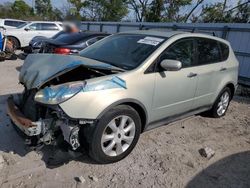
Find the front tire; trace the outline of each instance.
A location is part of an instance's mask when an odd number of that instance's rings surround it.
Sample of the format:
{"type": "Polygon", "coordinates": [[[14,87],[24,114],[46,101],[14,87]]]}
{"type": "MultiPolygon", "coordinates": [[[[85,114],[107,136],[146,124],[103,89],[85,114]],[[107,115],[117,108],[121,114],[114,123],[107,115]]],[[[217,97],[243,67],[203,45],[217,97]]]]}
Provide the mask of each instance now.
{"type": "Polygon", "coordinates": [[[16,38],[12,37],[8,37],[8,39],[13,45],[13,47],[14,51],[20,48],[20,46],[19,42],[16,38]]]}
{"type": "Polygon", "coordinates": [[[227,87],[223,89],[219,95],[212,108],[210,111],[210,114],[212,117],[219,118],[225,115],[231,100],[232,96],[231,90],[227,87]]]}
{"type": "Polygon", "coordinates": [[[92,134],[91,139],[89,143],[89,153],[92,158],[99,163],[111,163],[116,162],[126,157],[132,151],[136,144],[139,138],[141,131],[141,122],[140,117],[136,110],[129,106],[124,105],[120,105],[113,108],[101,117],[94,130],[92,134]]]}

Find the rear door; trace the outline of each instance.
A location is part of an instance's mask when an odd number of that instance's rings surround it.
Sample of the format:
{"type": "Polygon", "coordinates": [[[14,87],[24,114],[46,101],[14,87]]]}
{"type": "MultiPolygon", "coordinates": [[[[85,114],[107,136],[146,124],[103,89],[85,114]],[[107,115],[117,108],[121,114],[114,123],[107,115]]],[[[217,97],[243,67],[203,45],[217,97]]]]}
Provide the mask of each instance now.
{"type": "Polygon", "coordinates": [[[215,40],[206,38],[197,38],[195,39],[196,43],[197,65],[198,66],[194,67],[194,71],[197,75],[198,79],[197,90],[195,96],[193,107],[194,109],[208,106],[212,104],[214,102],[213,99],[221,79],[221,72],[223,72],[223,68],[225,65],[225,61],[223,61],[219,44],[219,42],[215,40]]]}

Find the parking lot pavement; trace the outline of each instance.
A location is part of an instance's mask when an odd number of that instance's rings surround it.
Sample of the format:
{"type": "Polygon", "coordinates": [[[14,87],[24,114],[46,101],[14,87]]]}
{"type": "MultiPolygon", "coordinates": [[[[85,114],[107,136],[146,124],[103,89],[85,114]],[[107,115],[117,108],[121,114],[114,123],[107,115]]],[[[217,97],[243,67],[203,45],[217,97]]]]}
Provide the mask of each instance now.
{"type": "Polygon", "coordinates": [[[76,157],[72,154],[69,155],[62,151],[58,151],[55,156],[59,158],[66,158],[66,164],[58,166],[52,169],[45,165],[49,154],[51,154],[51,148],[47,148],[43,151],[38,152],[32,151],[23,144],[23,140],[15,131],[6,115],[5,106],[6,98],[13,93],[18,93],[22,91],[22,86],[18,84],[18,71],[22,65],[21,59],[14,61],[10,61],[0,62],[0,154],[3,160],[0,160],[0,187],[193,187],[250,187],[250,100],[246,98],[235,97],[230,106],[226,116],[220,119],[214,119],[197,115],[147,132],[142,134],[138,144],[135,149],[128,157],[121,161],[113,164],[103,165],[96,164],[84,154],[76,157]],[[207,146],[215,150],[215,155],[210,159],[205,158],[200,155],[198,150],[207,146]]]}

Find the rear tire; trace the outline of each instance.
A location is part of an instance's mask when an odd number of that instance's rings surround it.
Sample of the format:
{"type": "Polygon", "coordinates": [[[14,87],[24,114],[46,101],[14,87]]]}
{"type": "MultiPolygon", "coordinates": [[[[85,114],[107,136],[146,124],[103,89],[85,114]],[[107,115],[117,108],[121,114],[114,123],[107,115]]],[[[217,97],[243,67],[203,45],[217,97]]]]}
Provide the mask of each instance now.
{"type": "Polygon", "coordinates": [[[232,99],[232,94],[230,88],[227,87],[223,89],[216,100],[212,108],[209,112],[209,115],[215,118],[219,118],[225,115],[227,110],[230,103],[231,97],[232,99]]]}
{"type": "Polygon", "coordinates": [[[89,142],[89,153],[92,158],[99,163],[103,164],[116,162],[126,157],[133,149],[137,143],[141,132],[141,122],[140,117],[136,110],[129,106],[125,105],[120,105],[113,108],[103,115],[95,126],[94,130],[93,130],[91,138],[88,142],[89,142]]]}

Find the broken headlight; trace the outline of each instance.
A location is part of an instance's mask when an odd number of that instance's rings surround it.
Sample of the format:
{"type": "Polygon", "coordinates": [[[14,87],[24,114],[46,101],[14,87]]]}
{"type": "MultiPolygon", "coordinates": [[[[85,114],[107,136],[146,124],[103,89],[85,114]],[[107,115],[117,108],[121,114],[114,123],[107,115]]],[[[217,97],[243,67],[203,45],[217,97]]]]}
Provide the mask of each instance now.
{"type": "Polygon", "coordinates": [[[78,93],[84,88],[85,84],[85,82],[80,82],[76,83],[71,83],[55,86],[50,87],[46,87],[43,89],[37,92],[34,98],[36,102],[42,103],[45,104],[49,104],[53,105],[55,104],[59,104],[71,98],[78,93]]]}

